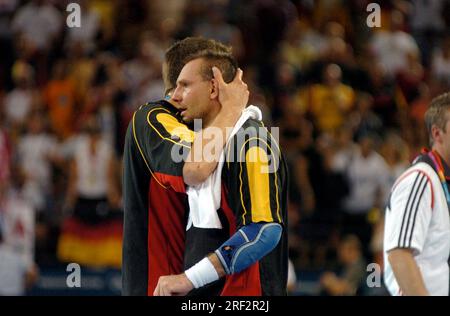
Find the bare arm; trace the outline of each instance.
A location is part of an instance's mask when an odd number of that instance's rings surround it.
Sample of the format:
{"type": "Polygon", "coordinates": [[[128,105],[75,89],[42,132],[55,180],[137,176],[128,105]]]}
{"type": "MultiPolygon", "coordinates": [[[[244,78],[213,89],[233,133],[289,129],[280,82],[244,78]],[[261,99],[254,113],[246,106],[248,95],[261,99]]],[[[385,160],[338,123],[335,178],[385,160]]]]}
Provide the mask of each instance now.
{"type": "Polygon", "coordinates": [[[197,185],[205,181],[207,178],[215,169],[219,160],[220,155],[222,151],[216,151],[212,152],[206,161],[201,153],[207,141],[204,136],[208,134],[208,128],[220,129],[221,135],[225,136],[218,140],[220,142],[218,147],[223,148],[228,140],[230,129],[235,125],[248,101],[249,93],[247,86],[242,80],[242,70],[238,69],[236,76],[230,84],[225,83],[220,72],[217,68],[213,67],[214,78],[217,81],[219,93],[219,101],[222,107],[219,113],[213,122],[211,126],[203,130],[202,133],[197,134],[192,145],[190,152],[183,168],[183,174],[184,182],[189,185],[197,185]]]}
{"type": "Polygon", "coordinates": [[[391,265],[396,279],[404,295],[409,296],[425,296],[430,295],[426,289],[420,270],[415,261],[412,253],[412,249],[397,248],[388,252],[388,259],[391,265]]]}

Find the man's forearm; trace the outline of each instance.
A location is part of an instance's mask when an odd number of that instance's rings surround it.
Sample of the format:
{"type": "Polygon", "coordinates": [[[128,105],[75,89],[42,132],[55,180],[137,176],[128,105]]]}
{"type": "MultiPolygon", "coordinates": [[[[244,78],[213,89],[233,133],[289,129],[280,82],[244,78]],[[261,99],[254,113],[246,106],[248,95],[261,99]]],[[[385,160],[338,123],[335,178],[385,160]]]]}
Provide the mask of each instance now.
{"type": "Polygon", "coordinates": [[[240,113],[228,112],[222,109],[213,122],[211,126],[206,128],[199,133],[197,133],[190,151],[188,158],[185,163],[183,170],[183,174],[184,182],[189,185],[197,185],[203,182],[216,168],[222,151],[225,146],[232,128],[233,128],[240,116],[240,113]],[[207,146],[212,149],[212,151],[204,152],[205,145],[209,142],[205,138],[210,134],[217,135],[216,133],[211,133],[210,128],[213,128],[221,134],[222,136],[209,141],[215,141],[216,146],[207,146]],[[218,148],[221,150],[213,150],[218,148]]]}
{"type": "Polygon", "coordinates": [[[429,294],[426,288],[419,268],[413,256],[411,249],[401,249],[400,248],[389,251],[388,255],[388,259],[391,265],[396,279],[403,294],[407,296],[425,296],[429,294]]]}

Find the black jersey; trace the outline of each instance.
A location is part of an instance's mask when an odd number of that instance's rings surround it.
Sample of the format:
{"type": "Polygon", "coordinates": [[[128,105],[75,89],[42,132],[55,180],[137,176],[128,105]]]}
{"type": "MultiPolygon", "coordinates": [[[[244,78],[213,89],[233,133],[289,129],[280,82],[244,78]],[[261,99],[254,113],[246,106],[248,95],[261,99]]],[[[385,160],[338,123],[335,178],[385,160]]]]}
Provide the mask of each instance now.
{"type": "Polygon", "coordinates": [[[221,206],[217,213],[222,224],[222,229],[213,228],[211,229],[192,227],[187,231],[186,236],[185,269],[189,268],[209,253],[215,250],[241,227],[250,223],[267,222],[273,222],[280,223],[283,227],[282,237],[276,248],[263,258],[242,272],[227,276],[225,280],[220,280],[203,288],[194,290],[189,294],[198,295],[286,295],[286,290],[288,262],[287,225],[287,201],[288,179],[287,167],[277,142],[260,121],[250,119],[244,123],[242,128],[232,139],[225,149],[225,161],[222,171],[222,191],[221,206]]]}
{"type": "Polygon", "coordinates": [[[174,274],[183,273],[183,257],[185,237],[186,217],[188,207],[182,175],[183,161],[180,157],[190,146],[193,139],[193,133],[181,120],[175,107],[166,101],[160,101],[153,103],[148,103],[135,112],[127,130],[124,154],[123,189],[124,209],[123,260],[122,265],[123,295],[152,295],[160,276],[174,274]]]}

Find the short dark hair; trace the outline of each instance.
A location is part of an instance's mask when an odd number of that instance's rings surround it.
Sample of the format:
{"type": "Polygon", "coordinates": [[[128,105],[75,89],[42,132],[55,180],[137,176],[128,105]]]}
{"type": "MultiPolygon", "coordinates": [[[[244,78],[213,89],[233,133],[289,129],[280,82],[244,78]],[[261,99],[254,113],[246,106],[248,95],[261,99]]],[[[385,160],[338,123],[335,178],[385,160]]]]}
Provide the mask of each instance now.
{"type": "Polygon", "coordinates": [[[436,97],[432,100],[428,109],[425,114],[425,122],[427,130],[429,134],[429,138],[430,146],[434,146],[434,142],[431,131],[433,125],[434,125],[441,129],[445,132],[446,123],[448,119],[446,114],[446,110],[450,108],[450,92],[447,92],[436,97]]]}
{"type": "Polygon", "coordinates": [[[237,63],[235,59],[231,53],[224,52],[207,49],[193,54],[187,58],[186,63],[195,59],[199,59],[200,58],[204,60],[204,62],[201,68],[200,73],[204,80],[211,80],[213,77],[212,67],[215,66],[221,71],[224,81],[227,83],[231,82],[234,78],[236,74],[238,67],[237,63]]]}
{"type": "Polygon", "coordinates": [[[184,65],[190,60],[192,55],[204,50],[215,52],[221,52],[227,54],[231,54],[231,48],[217,41],[200,37],[189,37],[176,42],[166,50],[165,55],[165,62],[167,69],[163,79],[165,84],[166,94],[172,89],[176,87],[176,81],[184,65]]]}

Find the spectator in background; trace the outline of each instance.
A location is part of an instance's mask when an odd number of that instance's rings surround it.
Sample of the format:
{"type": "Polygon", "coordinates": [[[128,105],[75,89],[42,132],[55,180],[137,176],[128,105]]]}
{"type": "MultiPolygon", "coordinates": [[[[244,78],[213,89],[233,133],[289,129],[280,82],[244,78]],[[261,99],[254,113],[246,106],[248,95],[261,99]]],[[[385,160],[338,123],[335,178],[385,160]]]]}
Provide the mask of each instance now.
{"type": "Polygon", "coordinates": [[[371,40],[371,46],[377,59],[383,66],[387,74],[392,77],[399,71],[407,69],[407,61],[408,55],[412,55],[419,56],[419,50],[417,44],[412,36],[402,30],[404,23],[404,17],[402,12],[394,10],[390,14],[391,19],[388,29],[379,31],[375,33],[371,40]]]}
{"type": "Polygon", "coordinates": [[[411,16],[409,17],[413,35],[417,42],[421,52],[422,57],[422,61],[425,66],[428,66],[430,61],[431,55],[437,43],[438,37],[445,29],[445,23],[442,14],[446,0],[412,0],[412,9],[411,16]]]}
{"type": "Polygon", "coordinates": [[[62,32],[63,18],[61,14],[50,1],[44,0],[32,0],[25,5],[19,8],[12,22],[12,28],[15,34],[16,42],[21,45],[26,55],[28,55],[36,69],[37,73],[37,82],[38,86],[42,86],[47,79],[47,72],[50,52],[56,47],[56,42],[62,32]]]}
{"type": "Polygon", "coordinates": [[[302,141],[300,149],[293,165],[292,171],[294,175],[291,180],[291,199],[295,201],[299,200],[301,218],[298,232],[304,241],[301,247],[312,259],[311,268],[322,268],[327,265],[327,261],[335,249],[335,242],[337,235],[337,226],[341,209],[342,201],[348,192],[348,185],[343,172],[333,170],[330,163],[333,155],[333,139],[323,134],[317,139],[313,140],[313,130],[308,122],[302,122],[302,141]]]}
{"type": "Polygon", "coordinates": [[[88,2],[89,10],[98,15],[100,23],[100,29],[96,39],[97,43],[97,48],[101,50],[108,50],[113,48],[115,36],[117,34],[116,29],[116,21],[118,14],[118,1],[98,0],[89,0],[88,2]]]}
{"type": "Polygon", "coordinates": [[[2,230],[3,244],[16,253],[25,262],[27,266],[32,266],[34,263],[35,250],[34,252],[35,242],[35,211],[26,201],[23,196],[23,182],[24,178],[18,167],[14,166],[11,170],[10,178],[5,181],[0,183],[0,215],[1,219],[0,224],[2,230]]]}
{"type": "MultiPolygon", "coordinates": [[[[290,42],[296,39],[300,41],[296,43],[301,45],[305,48],[309,47],[311,52],[315,55],[311,57],[315,60],[322,57],[329,46],[330,37],[330,33],[325,30],[331,30],[325,26],[320,29],[315,29],[312,23],[308,17],[305,17],[299,21],[293,21],[288,27],[285,34],[286,38],[285,40],[293,44],[296,42],[290,42]]],[[[339,34],[341,30],[338,31],[334,32],[333,31],[333,35],[339,34]]]]}
{"type": "Polygon", "coordinates": [[[315,23],[315,27],[317,27],[324,24],[328,21],[332,20],[337,22],[342,25],[349,26],[350,19],[348,7],[349,6],[343,5],[345,1],[341,0],[326,1],[320,0],[316,2],[313,8],[313,19],[315,23]]]}
{"type": "Polygon", "coordinates": [[[51,127],[59,140],[64,140],[71,136],[73,132],[76,111],[75,96],[75,87],[73,81],[69,78],[67,64],[66,60],[62,59],[56,62],[53,67],[52,76],[51,80],[47,84],[44,91],[44,100],[49,112],[51,127]]]}
{"type": "Polygon", "coordinates": [[[433,77],[436,77],[436,79],[444,84],[450,85],[450,35],[447,35],[443,40],[440,48],[436,49],[432,57],[432,69],[431,67],[433,77]]]}
{"type": "Polygon", "coordinates": [[[320,278],[320,283],[323,293],[327,295],[338,296],[355,296],[364,279],[366,268],[366,264],[362,252],[362,246],[360,241],[355,235],[348,235],[343,238],[338,247],[338,265],[337,272],[332,272],[330,271],[324,272],[320,278]]]}
{"type": "Polygon", "coordinates": [[[424,69],[420,61],[419,55],[413,54],[408,54],[406,60],[406,67],[403,69],[398,71],[396,75],[396,81],[398,85],[407,102],[411,102],[413,100],[418,96],[418,92],[419,86],[424,80],[425,76],[424,69]]]}
{"type": "MultiPolygon", "coordinates": [[[[344,172],[348,180],[350,192],[348,196],[344,199],[343,204],[344,213],[343,214],[341,232],[343,235],[350,234],[354,234],[358,237],[365,247],[368,245],[372,234],[372,228],[368,217],[372,209],[384,207],[385,201],[387,195],[389,171],[386,163],[383,158],[374,149],[376,138],[372,133],[360,136],[356,147],[349,151],[339,153],[335,156],[333,164],[335,169],[344,172]]],[[[364,249],[364,255],[369,256],[368,249],[364,249]]]]}
{"type": "Polygon", "coordinates": [[[33,0],[19,8],[12,22],[12,26],[17,35],[22,37],[37,51],[44,52],[50,50],[55,39],[59,34],[62,29],[62,25],[63,19],[61,14],[49,1],[43,0],[33,0]]]}
{"type": "MultiPolygon", "coordinates": [[[[288,114],[289,113],[296,116],[303,114],[302,109],[296,108],[293,104],[292,100],[296,90],[298,89],[297,79],[298,73],[294,67],[287,62],[283,62],[278,64],[276,71],[276,80],[277,88],[273,96],[275,98],[271,103],[273,104],[268,103],[269,107],[271,104],[272,116],[276,119],[284,119],[280,116],[288,114]]],[[[278,124],[280,127],[284,124],[278,124]]],[[[263,114],[264,117],[264,111],[263,114]]]]}
{"type": "Polygon", "coordinates": [[[377,135],[381,135],[383,127],[383,123],[381,119],[372,110],[374,101],[372,95],[365,93],[358,93],[356,103],[355,110],[350,114],[349,121],[353,126],[354,133],[354,137],[357,139],[362,135],[369,133],[373,133],[377,135]]]}
{"type": "Polygon", "coordinates": [[[314,85],[305,89],[300,90],[298,97],[296,101],[298,107],[306,112],[310,113],[319,132],[333,133],[344,124],[345,116],[351,111],[354,101],[354,92],[351,87],[342,83],[342,72],[340,67],[335,64],[329,64],[325,69],[323,75],[323,83],[314,85]]]}
{"type": "Polygon", "coordinates": [[[315,208],[316,200],[312,184],[320,171],[318,164],[322,163],[314,145],[313,134],[313,128],[311,123],[305,120],[297,120],[297,124],[299,127],[299,133],[297,139],[296,146],[292,148],[293,152],[289,158],[290,169],[293,173],[295,175],[292,180],[292,186],[299,190],[293,194],[292,199],[299,204],[303,216],[311,215],[315,208]]]}
{"type": "Polygon", "coordinates": [[[206,21],[200,24],[195,28],[194,33],[195,36],[201,36],[201,37],[214,39],[227,45],[232,47],[233,56],[239,61],[244,55],[244,48],[241,31],[236,27],[226,22],[225,17],[225,7],[217,2],[209,6],[206,21]]]}
{"type": "MultiPolygon", "coordinates": [[[[36,282],[38,275],[38,269],[36,265],[28,262],[19,254],[4,243],[1,219],[0,222],[0,296],[20,296],[26,294],[26,289],[31,287],[36,282]]],[[[4,184],[0,182],[0,207],[2,204],[4,190],[4,184]]],[[[1,218],[1,212],[0,214],[0,220],[1,218]]]]}
{"type": "Polygon", "coordinates": [[[4,113],[6,117],[6,125],[12,127],[13,131],[24,127],[25,121],[31,111],[39,106],[40,100],[39,92],[34,87],[34,80],[35,76],[34,69],[27,63],[23,61],[16,61],[12,69],[12,77],[15,85],[14,89],[7,94],[4,100],[4,113]]]}
{"type": "Polygon", "coordinates": [[[387,72],[384,67],[380,62],[374,62],[373,57],[370,58],[369,77],[369,90],[374,99],[373,110],[382,120],[384,126],[390,127],[397,126],[397,106],[395,100],[395,82],[394,78],[388,76],[387,72]]]}
{"type": "Polygon", "coordinates": [[[124,86],[129,92],[130,99],[128,100],[128,104],[135,106],[138,104],[143,104],[149,101],[148,96],[159,100],[164,90],[164,86],[161,78],[162,56],[159,56],[158,48],[152,40],[151,34],[147,33],[143,33],[140,39],[135,57],[124,63],[121,67],[121,69],[124,86]]]}
{"type": "Polygon", "coordinates": [[[97,67],[97,59],[89,55],[86,51],[85,44],[82,42],[76,42],[66,48],[69,70],[68,70],[70,78],[74,84],[75,93],[75,97],[77,104],[85,104],[89,87],[91,86],[97,67]]]}
{"type": "Polygon", "coordinates": [[[123,87],[123,83],[121,75],[121,71],[118,59],[113,55],[109,53],[104,53],[97,58],[96,62],[98,63],[95,72],[91,85],[88,89],[85,101],[78,117],[77,127],[80,127],[88,117],[94,114],[98,116],[103,139],[111,146],[115,145],[117,134],[117,129],[120,128],[120,120],[118,117],[120,109],[116,106],[115,102],[116,97],[120,94],[123,87]]]}
{"type": "Polygon", "coordinates": [[[75,217],[88,224],[95,224],[100,222],[104,219],[114,216],[114,211],[120,208],[121,202],[121,198],[115,176],[117,167],[112,147],[101,138],[101,130],[97,117],[91,115],[85,122],[84,131],[86,135],[80,138],[76,146],[70,168],[69,180],[67,196],[67,206],[73,210],[75,217]]]}
{"type": "Polygon", "coordinates": [[[92,115],[86,118],[82,127],[83,135],[74,140],[72,159],[70,163],[68,185],[66,196],[65,210],[74,211],[71,215],[63,218],[56,248],[57,260],[64,262],[76,262],[84,266],[95,268],[114,268],[119,269],[121,266],[122,228],[121,198],[116,177],[118,169],[113,150],[109,143],[102,138],[98,116],[92,115]]]}
{"type": "Polygon", "coordinates": [[[354,53],[354,49],[346,40],[346,30],[342,25],[336,22],[329,22],[324,25],[323,44],[323,48],[320,52],[319,58],[312,64],[306,76],[310,81],[315,82],[320,81],[325,68],[330,64],[336,64],[342,69],[342,79],[346,84],[350,84],[354,88],[363,90],[367,90],[367,74],[361,68],[356,61],[354,53]]]}
{"type": "Polygon", "coordinates": [[[308,35],[312,36],[312,31],[307,27],[309,27],[304,21],[296,20],[291,23],[287,28],[285,35],[285,38],[282,42],[280,48],[281,56],[281,60],[293,66],[298,71],[305,71],[312,62],[319,57],[319,49],[314,46],[313,44],[308,42],[308,35]]]}
{"type": "Polygon", "coordinates": [[[17,146],[17,159],[22,172],[24,173],[25,181],[23,190],[25,199],[38,213],[44,217],[52,216],[49,214],[45,214],[49,206],[49,201],[52,190],[52,163],[56,163],[60,162],[58,155],[58,144],[53,135],[49,134],[46,127],[47,123],[45,113],[39,112],[32,112],[28,119],[26,133],[21,137],[17,146]]]}

